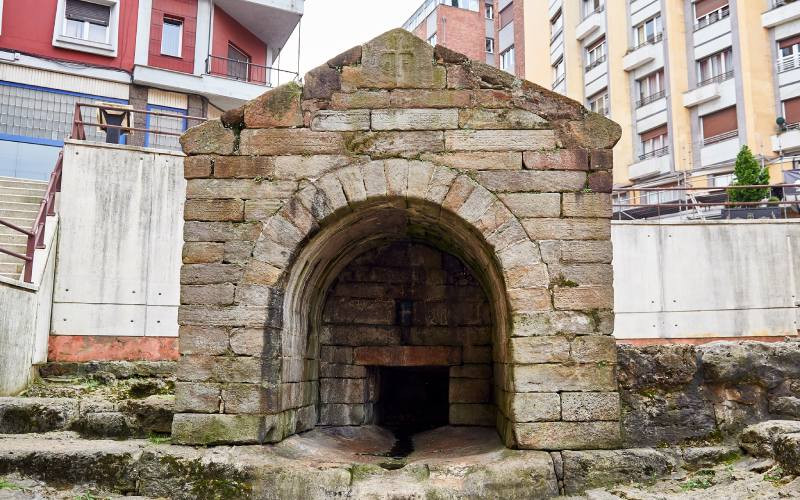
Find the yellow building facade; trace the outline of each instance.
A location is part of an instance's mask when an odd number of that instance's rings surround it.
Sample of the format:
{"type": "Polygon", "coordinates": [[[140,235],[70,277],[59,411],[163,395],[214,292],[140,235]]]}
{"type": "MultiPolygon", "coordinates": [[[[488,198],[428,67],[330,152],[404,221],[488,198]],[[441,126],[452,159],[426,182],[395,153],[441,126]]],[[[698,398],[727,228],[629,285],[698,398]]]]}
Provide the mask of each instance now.
{"type": "MultiPolygon", "coordinates": [[[[747,145],[769,171],[772,183],[784,183],[784,171],[800,167],[800,2],[781,0],[525,0],[526,78],[581,102],[592,110],[609,116],[623,127],[623,137],[615,148],[614,181],[617,188],[665,188],[674,186],[725,187],[732,181],[735,158],[742,145],[747,145]]],[[[620,195],[619,203],[667,203],[684,195],[679,190],[656,193],[637,192],[620,195]]]]}

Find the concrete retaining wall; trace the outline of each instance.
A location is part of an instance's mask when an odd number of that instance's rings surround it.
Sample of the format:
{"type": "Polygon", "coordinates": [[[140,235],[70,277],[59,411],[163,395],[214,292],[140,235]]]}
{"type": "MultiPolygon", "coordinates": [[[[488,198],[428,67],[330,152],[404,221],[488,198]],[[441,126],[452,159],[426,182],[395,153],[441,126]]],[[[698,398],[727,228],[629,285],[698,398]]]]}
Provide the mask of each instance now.
{"type": "Polygon", "coordinates": [[[176,337],[183,224],[183,204],[186,183],[183,177],[183,157],[179,154],[122,146],[68,141],[65,145],[61,202],[61,233],[55,284],[52,325],[52,335],[135,336],[176,337]]]}
{"type": "Polygon", "coordinates": [[[796,334],[798,326],[797,304],[800,263],[800,224],[793,221],[744,220],[740,221],[654,222],[625,222],[612,224],[613,257],[615,294],[615,336],[620,339],[650,339],[661,338],[684,339],[723,337],[776,337],[796,334]]]}

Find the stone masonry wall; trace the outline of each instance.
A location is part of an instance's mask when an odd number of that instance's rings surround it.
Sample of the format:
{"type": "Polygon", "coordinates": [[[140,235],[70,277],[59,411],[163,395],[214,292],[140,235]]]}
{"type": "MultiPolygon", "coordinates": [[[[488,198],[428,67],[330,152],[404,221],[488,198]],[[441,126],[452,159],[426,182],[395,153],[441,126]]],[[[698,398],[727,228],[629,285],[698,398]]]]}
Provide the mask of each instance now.
{"type": "Polygon", "coordinates": [[[380,243],[414,239],[456,256],[472,270],[486,294],[492,317],[492,350],[497,429],[508,446],[535,449],[608,448],[619,443],[619,402],[616,390],[610,231],[612,148],[621,135],[617,125],[562,96],[440,47],[434,48],[403,30],[393,30],[307,73],[303,87],[291,84],[272,90],[222,118],[191,129],[182,137],[187,185],[184,263],[181,275],[180,349],[173,438],[177,442],[206,444],[278,441],[319,423],[320,332],[325,291],[347,262],[380,243]]]}
{"type": "Polygon", "coordinates": [[[423,366],[441,363],[441,353],[447,353],[450,378],[449,387],[450,423],[457,425],[495,425],[492,389],[491,321],[488,301],[475,277],[457,258],[428,246],[407,242],[398,242],[366,253],[356,258],[343,270],[329,290],[323,314],[320,354],[320,392],[319,425],[358,425],[376,422],[374,404],[380,401],[378,371],[372,368],[377,365],[407,366],[405,346],[414,346],[414,365],[423,366]],[[408,300],[411,315],[406,322],[397,304],[408,300]]]}

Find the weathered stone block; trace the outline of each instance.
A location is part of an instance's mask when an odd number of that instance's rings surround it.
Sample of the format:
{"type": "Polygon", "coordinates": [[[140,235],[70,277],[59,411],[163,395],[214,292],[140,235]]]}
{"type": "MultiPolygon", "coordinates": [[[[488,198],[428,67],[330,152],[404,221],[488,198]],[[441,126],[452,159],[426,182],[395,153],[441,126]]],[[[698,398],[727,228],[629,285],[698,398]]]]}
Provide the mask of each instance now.
{"type": "Polygon", "coordinates": [[[352,139],[347,144],[348,149],[355,154],[367,154],[373,157],[414,156],[427,152],[438,152],[443,151],[444,147],[443,131],[406,131],[402,132],[388,131],[380,132],[356,132],[352,139]]]}
{"type": "Polygon", "coordinates": [[[445,148],[449,151],[523,151],[541,149],[554,149],[556,145],[556,136],[552,130],[452,130],[445,132],[445,148]]]}
{"type": "Polygon", "coordinates": [[[620,417],[620,399],[618,393],[614,392],[565,392],[561,394],[562,414],[562,419],[566,421],[619,421],[620,417]]]}
{"type": "Polygon", "coordinates": [[[277,357],[280,353],[280,332],[278,331],[266,328],[236,328],[231,331],[230,340],[230,346],[233,353],[243,356],[277,357]]]}
{"type": "Polygon", "coordinates": [[[365,379],[357,378],[351,379],[320,379],[320,402],[325,403],[331,403],[362,404],[367,401],[367,395],[365,379]]]}
{"type": "Polygon", "coordinates": [[[567,365],[545,364],[537,365],[517,365],[512,368],[514,379],[514,389],[519,392],[550,392],[573,391],[614,391],[616,387],[613,365],[589,364],[581,365],[577,364],[567,365]]]}
{"type": "Polygon", "coordinates": [[[228,305],[233,303],[235,286],[229,282],[225,284],[205,285],[193,286],[185,285],[181,286],[180,300],[182,304],[198,304],[221,305],[228,305]]]}
{"type": "Polygon", "coordinates": [[[454,129],[458,128],[458,110],[454,109],[384,109],[372,111],[371,126],[372,130],[431,130],[454,129]]]}
{"type": "Polygon", "coordinates": [[[356,347],[354,351],[354,363],[358,365],[373,366],[449,366],[461,364],[461,352],[458,348],[446,346],[386,346],[384,347],[356,347]]]}
{"type": "Polygon", "coordinates": [[[552,297],[549,289],[545,288],[524,288],[520,289],[509,289],[507,293],[512,312],[522,314],[548,311],[552,310],[552,297]]]}
{"type": "Polygon", "coordinates": [[[389,95],[389,106],[395,108],[461,108],[471,106],[471,94],[467,91],[437,90],[407,90],[399,89],[392,91],[389,95]]]}
{"type": "Polygon", "coordinates": [[[573,191],[581,189],[585,185],[586,176],[585,172],[567,171],[501,171],[496,170],[478,172],[477,177],[478,182],[488,189],[494,192],[527,192],[531,191],[546,192],[554,192],[573,191]]]}
{"type": "Polygon", "coordinates": [[[224,254],[224,246],[222,243],[200,242],[186,242],[183,247],[182,254],[182,260],[184,264],[222,263],[224,254]]]}
{"type": "Polygon", "coordinates": [[[609,286],[579,286],[577,287],[556,287],[553,292],[554,302],[554,308],[561,310],[569,310],[588,311],[600,309],[612,309],[614,297],[613,288],[609,286]]]}
{"type": "Polygon", "coordinates": [[[451,366],[449,370],[449,376],[452,378],[467,378],[490,379],[492,376],[492,370],[491,366],[480,364],[463,364],[465,365],[451,366]]]}
{"type": "Polygon", "coordinates": [[[265,178],[271,176],[274,172],[274,158],[262,156],[219,156],[214,159],[213,166],[213,176],[216,178],[253,178],[258,177],[265,178]]]}
{"type": "Polygon", "coordinates": [[[570,286],[587,285],[604,285],[611,286],[613,282],[613,271],[610,264],[551,264],[547,267],[554,285],[570,286]]]}
{"type": "Polygon", "coordinates": [[[397,328],[388,326],[356,325],[326,325],[322,327],[319,341],[327,345],[352,346],[372,346],[395,345],[400,344],[400,332],[397,328]]]}
{"type": "Polygon", "coordinates": [[[613,484],[650,481],[655,477],[664,476],[676,471],[678,467],[677,461],[673,455],[659,450],[642,448],[638,449],[612,450],[606,451],[593,450],[587,451],[562,451],[564,474],[564,492],[568,495],[578,495],[589,489],[604,487],[613,484]]]}
{"type": "Polygon", "coordinates": [[[303,125],[303,119],[300,104],[300,100],[303,90],[300,86],[292,82],[271,90],[246,104],[244,111],[244,121],[247,128],[299,127],[303,125]]]}
{"type": "Polygon", "coordinates": [[[351,93],[343,93],[337,92],[332,95],[330,105],[330,109],[337,110],[386,108],[390,105],[390,95],[388,91],[356,91],[351,93]]]}
{"type": "Polygon", "coordinates": [[[529,111],[521,109],[495,109],[472,108],[459,110],[458,127],[466,129],[488,129],[492,130],[505,129],[531,129],[544,128],[548,126],[548,122],[543,118],[529,111]]]}
{"type": "Polygon", "coordinates": [[[280,395],[277,386],[264,386],[254,383],[231,383],[222,385],[221,393],[222,407],[227,414],[269,414],[276,413],[280,411],[279,399],[280,395]]]}
{"type": "Polygon", "coordinates": [[[525,219],[521,222],[530,238],[536,240],[610,240],[610,221],[606,219],[578,219],[534,218],[532,219],[525,219]]]}
{"type": "Polygon", "coordinates": [[[188,129],[180,138],[180,142],[184,152],[188,155],[212,154],[225,155],[234,154],[235,136],[232,130],[224,127],[219,120],[210,120],[202,124],[188,129]]]}
{"type": "Polygon", "coordinates": [[[613,177],[611,172],[605,171],[594,172],[589,175],[587,179],[587,188],[593,192],[598,193],[611,193],[613,186],[613,177]]]}
{"type": "Polygon", "coordinates": [[[508,417],[514,422],[527,422],[556,421],[561,419],[561,404],[560,395],[556,393],[515,393],[504,392],[503,395],[504,402],[508,412],[508,417]]]}
{"type": "Polygon", "coordinates": [[[585,171],[589,169],[589,161],[587,149],[557,149],[549,151],[529,151],[523,153],[523,160],[524,168],[531,170],[572,170],[585,171]]]}
{"type": "Polygon", "coordinates": [[[175,387],[175,395],[174,411],[177,413],[218,413],[220,410],[220,403],[221,385],[214,383],[182,382],[176,382],[175,387]]]}
{"type": "Polygon", "coordinates": [[[311,129],[319,131],[345,131],[370,130],[370,110],[355,110],[321,110],[314,114],[311,129]]]}
{"type": "Polygon", "coordinates": [[[595,240],[597,241],[566,241],[560,242],[560,260],[565,263],[611,263],[613,256],[612,245],[610,241],[595,240]]]}
{"type": "Polygon", "coordinates": [[[522,168],[521,160],[522,154],[518,152],[475,152],[443,153],[439,154],[423,153],[420,158],[431,163],[464,170],[491,170],[495,169],[504,170],[518,170],[522,168]]]}
{"type": "Polygon", "coordinates": [[[189,242],[204,242],[245,241],[253,241],[257,239],[261,231],[261,225],[256,223],[205,222],[187,221],[184,225],[184,241],[189,242]]]}
{"type": "Polygon", "coordinates": [[[290,197],[297,188],[297,183],[290,181],[275,181],[248,179],[192,179],[187,182],[187,199],[220,199],[224,198],[241,199],[285,199],[290,197]]]}
{"type": "Polygon", "coordinates": [[[255,327],[267,325],[267,321],[270,317],[265,309],[260,306],[225,306],[221,307],[213,306],[204,306],[186,305],[179,308],[179,325],[198,325],[221,326],[250,326],[255,327]]]}
{"type": "Polygon", "coordinates": [[[244,220],[244,200],[223,199],[211,200],[190,199],[186,201],[184,208],[184,219],[198,221],[230,221],[235,222],[244,220]]]}
{"type": "Polygon", "coordinates": [[[330,99],[334,93],[341,89],[341,77],[340,72],[336,69],[327,65],[322,65],[307,72],[304,77],[303,94],[303,99],[330,99]]]}
{"type": "Polygon", "coordinates": [[[200,156],[187,156],[184,160],[183,168],[184,172],[184,177],[187,179],[200,178],[206,178],[212,176],[212,167],[215,156],[202,155],[200,156]]]}
{"type": "Polygon", "coordinates": [[[528,364],[535,363],[559,363],[568,361],[570,358],[570,344],[568,340],[561,336],[541,336],[539,337],[519,337],[509,339],[509,353],[511,362],[528,364]]]}
{"type": "Polygon", "coordinates": [[[490,404],[469,404],[455,403],[449,405],[449,425],[456,425],[481,426],[494,426],[496,421],[496,410],[494,406],[490,404]]]}
{"type": "Polygon", "coordinates": [[[603,362],[616,364],[617,358],[617,354],[616,341],[614,337],[607,335],[591,335],[577,337],[571,341],[571,358],[578,363],[590,363],[595,362],[599,363],[603,362]]]}
{"type": "Polygon", "coordinates": [[[266,442],[274,442],[283,438],[284,434],[281,429],[277,429],[280,420],[274,416],[244,415],[178,414],[173,418],[172,442],[179,444],[213,445],[218,444],[262,444],[266,442]]]}
{"type": "Polygon", "coordinates": [[[572,335],[586,335],[595,331],[595,325],[593,319],[587,314],[576,312],[554,311],[541,313],[516,315],[513,320],[512,335],[523,337],[528,336],[557,335],[561,334],[572,335]]]}
{"type": "Polygon", "coordinates": [[[228,331],[223,328],[196,326],[181,326],[179,330],[180,340],[180,350],[181,354],[202,354],[215,356],[225,354],[229,348],[228,331]]]}
{"type": "Polygon", "coordinates": [[[318,407],[320,412],[319,419],[319,423],[323,425],[340,426],[363,425],[366,423],[366,415],[365,404],[322,404],[318,407]]]}
{"type": "Polygon", "coordinates": [[[236,282],[242,277],[243,271],[241,266],[230,264],[218,264],[186,264],[182,266],[180,281],[182,285],[198,285],[228,283],[236,282]]]}
{"type": "Polygon", "coordinates": [[[446,83],[445,67],[433,65],[433,48],[421,39],[402,29],[395,29],[363,46],[361,64],[360,68],[345,67],[342,74],[343,86],[348,84],[359,88],[444,88],[446,83]]]}
{"type": "MultiPolygon", "coordinates": [[[[618,422],[536,422],[534,423],[515,423],[513,427],[519,446],[524,449],[558,450],[608,449],[618,447],[620,440],[620,427],[618,422]]],[[[565,477],[569,476],[565,468],[565,477]]]]}
{"type": "Polygon", "coordinates": [[[506,281],[508,288],[547,288],[549,284],[549,278],[547,270],[547,266],[543,263],[535,263],[527,266],[517,267],[502,270],[506,281]]]}
{"type": "Polygon", "coordinates": [[[449,403],[488,403],[492,401],[492,385],[490,380],[486,379],[471,379],[462,378],[458,379],[450,379],[449,388],[449,403]]]}
{"type": "Polygon", "coordinates": [[[561,210],[561,195],[558,193],[505,193],[500,195],[500,198],[512,212],[516,216],[521,218],[532,217],[559,217],[561,210]]]}
{"type": "Polygon", "coordinates": [[[320,365],[320,376],[324,378],[366,378],[367,374],[365,366],[349,364],[341,364],[321,362],[320,365]]]}
{"type": "Polygon", "coordinates": [[[345,137],[341,133],[313,131],[308,129],[246,129],[241,132],[240,139],[240,153],[246,155],[302,155],[312,151],[318,154],[342,154],[346,153],[345,137]]]}
{"type": "Polygon", "coordinates": [[[349,164],[362,162],[364,158],[340,155],[322,155],[304,156],[290,155],[288,156],[279,156],[274,158],[275,166],[275,178],[280,179],[294,180],[305,179],[313,180],[320,177],[324,174],[349,164]]]}
{"type": "Polygon", "coordinates": [[[603,217],[610,218],[612,214],[611,194],[603,193],[579,193],[564,193],[562,196],[562,215],[566,217],[603,217]]]}

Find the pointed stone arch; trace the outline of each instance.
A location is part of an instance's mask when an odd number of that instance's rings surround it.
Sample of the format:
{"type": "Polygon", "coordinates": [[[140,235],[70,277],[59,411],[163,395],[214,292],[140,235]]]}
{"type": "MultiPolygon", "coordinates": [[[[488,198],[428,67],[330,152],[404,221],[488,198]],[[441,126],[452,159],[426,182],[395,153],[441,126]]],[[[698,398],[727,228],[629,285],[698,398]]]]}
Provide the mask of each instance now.
{"type": "Polygon", "coordinates": [[[574,102],[442,48],[434,49],[405,31],[393,30],[310,71],[303,88],[293,84],[275,89],[222,118],[190,130],[182,137],[188,178],[180,340],[181,344],[174,437],[177,442],[205,444],[275,442],[318,423],[319,364],[315,331],[326,290],[339,271],[359,253],[399,238],[424,242],[456,256],[474,272],[490,302],[493,328],[494,397],[499,432],[509,447],[561,449],[613,446],[618,436],[619,403],[616,393],[610,266],[610,149],[619,137],[619,127],[574,102]]]}

